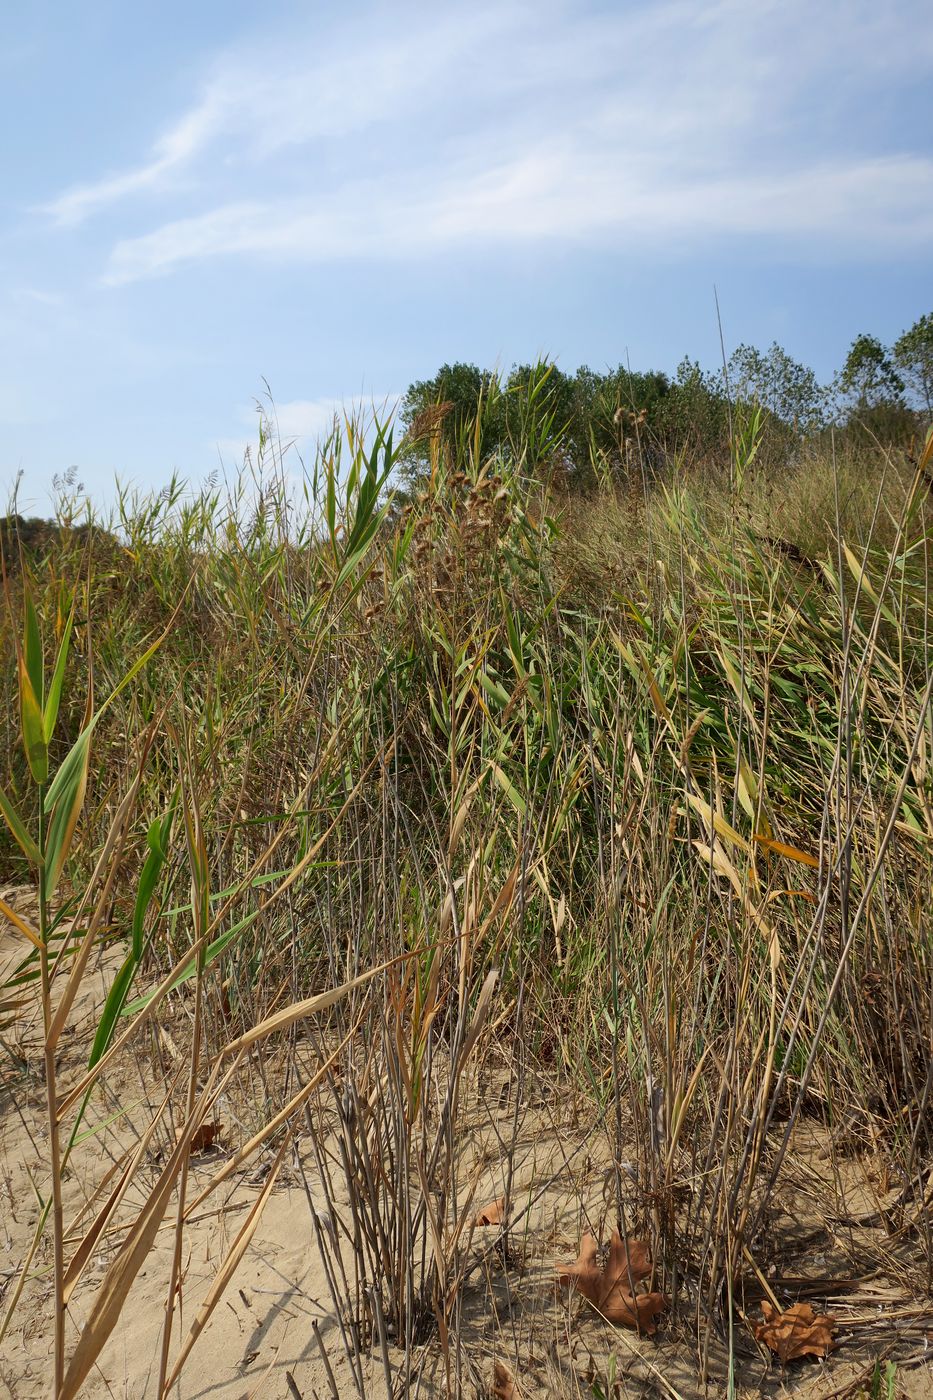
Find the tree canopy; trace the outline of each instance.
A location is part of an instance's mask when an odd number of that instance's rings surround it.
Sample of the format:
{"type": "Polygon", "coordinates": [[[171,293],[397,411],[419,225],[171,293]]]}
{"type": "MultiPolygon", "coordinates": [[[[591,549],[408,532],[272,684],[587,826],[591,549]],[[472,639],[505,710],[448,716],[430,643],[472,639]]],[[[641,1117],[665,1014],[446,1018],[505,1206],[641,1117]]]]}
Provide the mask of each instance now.
{"type": "Polygon", "coordinates": [[[904,394],[904,383],[894,366],[891,355],[882,342],[872,335],[860,334],[852,343],[839,379],[843,393],[850,395],[856,409],[872,409],[901,402],[904,394]]]}
{"type": "Polygon", "coordinates": [[[933,313],[921,316],[910,329],[903,332],[893,347],[894,361],[908,388],[914,393],[925,409],[928,415],[933,414],[933,313]]]}
{"type": "Polygon", "coordinates": [[[721,370],[710,373],[689,357],[681,361],[673,377],[658,370],[639,371],[625,365],[595,371],[585,364],[570,374],[547,360],[513,366],[507,375],[464,362],[444,363],[433,377],[410,384],[399,414],[407,436],[402,471],[412,485],[425,478],[435,463],[504,454],[530,473],[559,472],[570,482],[583,485],[628,474],[636,461],[642,471],[681,455],[718,454],[733,429],[735,407],[744,402],[761,408],[771,454],[794,458],[802,441],[832,424],[904,441],[923,426],[917,409],[933,413],[933,316],[925,314],[889,348],[873,335],[861,333],[852,343],[841,371],[829,385],[821,385],[814,371],[774,342],[766,352],[742,343],[721,370]]]}

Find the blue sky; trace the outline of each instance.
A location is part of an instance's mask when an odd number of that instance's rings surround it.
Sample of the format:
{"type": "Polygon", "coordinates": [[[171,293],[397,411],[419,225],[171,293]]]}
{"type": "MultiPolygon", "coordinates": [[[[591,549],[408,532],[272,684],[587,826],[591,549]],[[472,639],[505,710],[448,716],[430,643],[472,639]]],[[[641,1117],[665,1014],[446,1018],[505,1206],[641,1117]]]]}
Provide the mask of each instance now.
{"type": "Polygon", "coordinates": [[[305,446],[341,402],[393,400],[411,381],[456,358],[505,367],[547,352],[569,371],[583,363],[672,370],[685,353],[712,367],[719,355],[713,288],[718,288],[727,345],[778,341],[827,379],[863,329],[890,341],[933,304],[933,17],[928,0],[658,0],[538,0],[330,5],[222,0],[126,4],[124,0],[31,0],[7,26],[0,56],[0,113],[4,135],[0,233],[0,492],[22,472],[20,508],[48,509],[52,476],[72,466],[95,499],[109,498],[114,477],[157,487],[175,470],[196,481],[255,439],[255,400],[269,381],[284,433],[305,446]]]}

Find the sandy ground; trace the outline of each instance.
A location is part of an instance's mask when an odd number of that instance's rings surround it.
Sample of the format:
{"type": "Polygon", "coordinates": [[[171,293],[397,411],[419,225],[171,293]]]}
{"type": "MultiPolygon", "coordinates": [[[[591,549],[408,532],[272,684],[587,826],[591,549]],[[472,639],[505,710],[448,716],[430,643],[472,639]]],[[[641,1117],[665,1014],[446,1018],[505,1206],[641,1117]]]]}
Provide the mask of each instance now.
{"type": "MultiPolygon", "coordinates": [[[[451,1364],[468,1396],[491,1396],[494,1361],[504,1361],[520,1386],[513,1397],[719,1396],[726,1393],[726,1357],[721,1343],[713,1343],[710,1385],[700,1389],[688,1323],[662,1326],[657,1341],[609,1326],[554,1290],[554,1263],[574,1258],[582,1229],[606,1215],[602,1163],[571,1118],[560,1122],[552,1109],[528,1116],[517,1156],[515,1212],[525,1211],[511,1239],[507,1261],[476,1231],[472,1248],[479,1263],[463,1293],[458,1349],[451,1364]]],[[[284,1166],[246,1255],[189,1358],[174,1394],[186,1400],[250,1400],[254,1397],[320,1398],[357,1394],[312,1226],[304,1183],[293,1161],[284,1166]]],[[[860,1377],[868,1384],[872,1359],[894,1343],[921,1362],[899,1372],[896,1395],[933,1400],[933,1322],[902,1283],[874,1269],[874,1277],[837,1302],[842,1346],[827,1362],[800,1361],[783,1371],[746,1347],[737,1393],[825,1400],[858,1395],[860,1377]]],[[[39,1028],[34,1006],[27,1005],[0,1034],[0,1313],[5,1312],[35,1227],[46,1151],[39,1028]]],[[[122,1314],[81,1394],[144,1400],[155,1395],[167,1282],[174,1242],[172,1204],[122,1314]]],[[[78,1217],[114,1162],[139,1138],[155,1088],[155,1070],[136,1057],[112,1071],[85,1124],[96,1132],[76,1155],[64,1185],[66,1222],[78,1217]]],[[[258,1157],[232,1177],[185,1229],[181,1307],[174,1325],[175,1342],[186,1333],[220,1262],[264,1184],[263,1159],[258,1157]]],[[[0,1399],[45,1400],[50,1388],[51,1248],[45,1239],[36,1256],[11,1328],[0,1347],[0,1399]]],[[[94,1021],[121,955],[118,948],[94,961],[75,1006],[58,1065],[62,1084],[72,1083],[85,1063],[94,1021]]],[[[853,1225],[842,1241],[820,1230],[819,1212],[789,1208],[786,1223],[788,1242],[799,1236],[797,1272],[838,1277],[852,1273],[853,1225]]],[[[69,1306],[69,1344],[73,1346],[112,1253],[107,1248],[78,1284],[69,1306]]],[[[435,1338],[418,1352],[419,1380],[409,1393],[438,1398],[449,1393],[441,1349],[435,1338]]],[[[476,1200],[494,1199],[502,1189],[495,1148],[496,1124],[476,1117],[476,1148],[487,1167],[476,1200]]],[[[192,1156],[189,1198],[217,1172],[230,1145],[192,1156]]],[[[828,1175],[820,1142],[799,1154],[802,1190],[828,1175]]],[[[0,923],[0,985],[26,947],[21,937],[0,923]]],[[[380,1355],[360,1359],[366,1395],[387,1396],[384,1358],[380,1355]]],[[[160,1166],[154,1146],[127,1196],[126,1211],[143,1200],[160,1166]]],[[[854,1172],[847,1207],[852,1220],[870,1211],[870,1184],[854,1172]]],[[[298,1149],[313,1194],[316,1178],[311,1155],[299,1138],[298,1149]]],[[[399,1355],[390,1350],[387,1358],[395,1391],[399,1355]]],[[[29,892],[5,893],[26,910],[29,892]]]]}

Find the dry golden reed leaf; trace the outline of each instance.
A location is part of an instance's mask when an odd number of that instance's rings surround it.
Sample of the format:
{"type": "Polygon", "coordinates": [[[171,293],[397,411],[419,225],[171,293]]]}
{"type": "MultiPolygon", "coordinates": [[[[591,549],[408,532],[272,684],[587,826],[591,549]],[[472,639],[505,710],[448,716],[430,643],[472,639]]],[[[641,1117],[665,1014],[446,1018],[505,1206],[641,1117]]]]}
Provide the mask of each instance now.
{"type": "Polygon", "coordinates": [[[196,1112],[164,1167],[160,1176],[108,1269],[98,1289],[67,1369],[64,1382],[55,1400],[75,1400],[106,1341],[123,1312],[127,1296],[135,1278],[152,1249],[180,1170],[185,1150],[184,1139],[196,1130],[199,1121],[196,1112]]]}
{"type": "Polygon", "coordinates": [[[777,854],[796,862],[815,869],[819,868],[820,862],[818,858],[809,853],[761,834],[756,834],[753,839],[771,853],[777,854]]]}
{"type": "Polygon", "coordinates": [[[173,1369],[165,1384],[165,1394],[170,1393],[181,1374],[187,1358],[236,1272],[251,1242],[265,1206],[271,1194],[292,1138],[291,1128],[286,1135],[260,1193],[213,1280],[176,1358],[173,1369]]]}
{"type": "Polygon", "coordinates": [[[0,898],[0,911],[34,947],[38,949],[42,946],[37,930],[6,901],[0,898]]]}

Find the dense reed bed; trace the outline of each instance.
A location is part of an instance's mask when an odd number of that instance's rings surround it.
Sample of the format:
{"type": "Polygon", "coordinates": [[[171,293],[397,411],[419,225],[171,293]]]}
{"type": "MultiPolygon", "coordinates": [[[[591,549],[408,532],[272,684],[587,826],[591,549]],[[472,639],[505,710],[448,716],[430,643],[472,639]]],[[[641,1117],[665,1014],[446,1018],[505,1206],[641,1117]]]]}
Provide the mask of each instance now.
{"type": "MultiPolygon", "coordinates": [[[[441,1394],[501,1393],[467,1344],[470,1292],[489,1258],[521,1284],[522,1144],[534,1103],[566,1104],[583,1146],[567,1147],[568,1191],[587,1157],[606,1181],[600,1229],[649,1243],[667,1331],[691,1346],[700,1385],[721,1351],[730,1392],[754,1343],[756,1299],[793,1303],[781,1213],[806,1194],[799,1144],[818,1129],[828,1180],[854,1155],[877,1184],[878,1241],[868,1262],[923,1299],[933,1283],[930,1195],[933,1160],[933,776],[930,446],[920,461],[881,451],[760,466],[761,417],[741,415],[722,464],[640,469],[583,497],[545,478],[531,404],[527,441],[484,460],[478,430],[451,458],[429,435],[426,471],[402,501],[391,493],[397,454],[389,434],[344,424],[299,479],[271,435],[237,488],[123,498],[115,516],[77,533],[69,516],[26,549],[6,530],[0,865],[4,885],[37,890],[33,914],[5,901],[23,947],[0,992],[0,1038],[10,1051],[18,1023],[42,1025],[35,1060],[10,1053],[6,1092],[46,1095],[47,1137],[36,1144],[34,1233],[28,1253],[4,1278],[6,1332],[41,1274],[56,1396],[77,1395],[125,1320],[124,1305],[159,1232],[171,1234],[159,1355],[145,1394],[190,1394],[178,1378],[238,1270],[281,1171],[305,1183],[309,1248],[320,1251],[337,1324],[324,1345],[323,1394],[339,1351],[347,1393],[401,1394],[418,1383],[426,1347],[442,1356],[441,1394]],[[187,1232],[206,1200],[254,1157],[269,1169],[204,1293],[180,1308],[187,1232]],[[97,1196],[76,1202],[66,1189],[73,1156],[94,1151],[124,1109],[126,1057],[145,1065],[146,1107],[129,1141],[100,1167],[97,1196]],[[94,1047],[80,1066],[57,1061],[75,997],[100,949],[112,951],[111,992],[95,1006],[94,1047]],[[192,1184],[190,1150],[232,1101],[240,1116],[210,1179],[192,1184]],[[494,1068],[502,1080],[493,1162],[471,1150],[494,1068]],[[476,1244],[484,1169],[503,1201],[493,1243],[476,1244]]],[[[548,1393],[609,1394],[606,1380],[578,1378],[568,1343],[548,1393]]],[[[526,1340],[503,1322],[495,1350],[518,1375],[526,1340]]]]}

